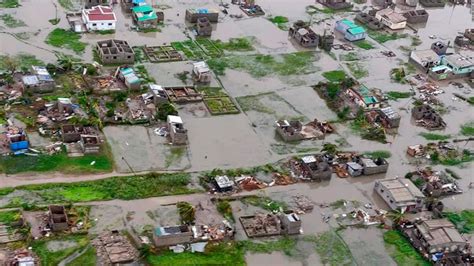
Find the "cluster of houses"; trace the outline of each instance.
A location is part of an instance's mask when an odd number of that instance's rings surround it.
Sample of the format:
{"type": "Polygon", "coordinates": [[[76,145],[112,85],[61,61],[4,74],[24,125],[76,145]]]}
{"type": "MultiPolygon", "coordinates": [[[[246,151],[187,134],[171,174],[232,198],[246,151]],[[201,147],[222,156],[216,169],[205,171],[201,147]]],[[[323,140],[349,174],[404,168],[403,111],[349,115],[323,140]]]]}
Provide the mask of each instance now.
{"type": "Polygon", "coordinates": [[[334,41],[334,33],[325,31],[323,34],[319,34],[315,33],[313,29],[306,23],[300,20],[294,23],[289,29],[289,37],[293,40],[299,45],[306,48],[318,47],[323,50],[330,51],[334,41]]]}

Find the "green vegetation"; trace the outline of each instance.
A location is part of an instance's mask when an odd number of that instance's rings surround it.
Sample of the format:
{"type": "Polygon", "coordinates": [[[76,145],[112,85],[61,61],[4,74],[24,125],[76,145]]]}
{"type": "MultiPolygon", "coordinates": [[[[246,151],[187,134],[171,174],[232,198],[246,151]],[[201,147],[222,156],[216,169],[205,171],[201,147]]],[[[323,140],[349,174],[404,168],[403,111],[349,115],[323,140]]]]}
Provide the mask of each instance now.
{"type": "Polygon", "coordinates": [[[2,14],[4,15],[0,15],[0,20],[2,20],[5,25],[10,28],[14,28],[27,26],[23,21],[15,18],[12,15],[8,14],[2,14]]]}
{"type": "Polygon", "coordinates": [[[280,96],[273,92],[268,92],[270,93],[264,93],[256,95],[249,95],[235,98],[240,106],[244,112],[250,111],[254,111],[262,113],[271,114],[275,114],[276,112],[272,109],[268,107],[261,102],[261,99],[265,97],[269,97],[273,100],[281,101],[281,100],[285,101],[280,96]]]}
{"type": "MultiPolygon", "coordinates": [[[[127,176],[113,177],[99,180],[70,183],[53,183],[37,185],[29,185],[16,187],[15,190],[24,190],[34,192],[39,198],[39,203],[84,202],[91,201],[119,199],[128,200],[169,195],[186,194],[197,192],[198,191],[187,187],[190,181],[190,176],[184,173],[168,174],[163,174],[151,173],[146,175],[134,176],[127,176]]],[[[9,207],[18,207],[25,201],[20,197],[18,201],[10,202],[9,207]]],[[[1,188],[0,195],[7,195],[12,192],[12,188],[1,188]]]]}
{"type": "Polygon", "coordinates": [[[360,79],[368,76],[368,70],[364,68],[365,67],[361,64],[357,62],[353,62],[349,63],[346,63],[347,66],[351,72],[355,79],[360,79]]]}
{"type": "Polygon", "coordinates": [[[93,246],[89,246],[83,254],[66,265],[71,266],[75,266],[92,265],[96,265],[97,260],[96,251],[94,247],[93,246]]]}
{"type": "Polygon", "coordinates": [[[63,260],[75,252],[87,246],[89,242],[89,240],[86,235],[70,235],[68,236],[62,236],[55,238],[51,238],[38,240],[34,241],[31,245],[33,251],[40,257],[41,265],[50,266],[54,266],[59,264],[63,260]],[[76,244],[72,247],[69,247],[55,251],[51,250],[48,246],[48,244],[54,241],[62,241],[73,242],[76,244]]]}
{"type": "Polygon", "coordinates": [[[171,146],[169,149],[170,153],[166,156],[165,163],[166,168],[170,167],[173,163],[174,162],[179,162],[181,159],[186,153],[186,146],[171,146]]]}
{"type": "Polygon", "coordinates": [[[20,6],[18,0],[3,0],[1,1],[0,2],[0,8],[15,8],[19,6],[20,6]]]}
{"type": "Polygon", "coordinates": [[[45,66],[44,62],[38,59],[33,55],[25,53],[20,53],[16,55],[12,57],[13,56],[8,56],[0,55],[0,70],[13,70],[10,68],[14,68],[16,71],[21,70],[25,70],[26,71],[30,69],[32,65],[41,66],[45,66]]]}
{"type": "Polygon", "coordinates": [[[196,43],[202,50],[207,56],[212,58],[219,57],[223,55],[223,51],[216,45],[216,42],[211,40],[207,38],[199,38],[195,40],[196,43]]]}
{"type": "Polygon", "coordinates": [[[399,67],[401,68],[393,68],[390,72],[391,79],[399,83],[405,84],[403,83],[407,82],[405,81],[406,73],[404,67],[399,67]]]}
{"type": "Polygon", "coordinates": [[[383,236],[385,242],[391,256],[395,261],[399,265],[411,265],[415,266],[416,265],[425,266],[432,265],[427,261],[423,259],[423,258],[409,242],[399,231],[394,230],[390,230],[385,232],[383,236]]]}
{"type": "Polygon", "coordinates": [[[335,71],[330,71],[322,73],[323,77],[324,77],[330,81],[333,82],[339,82],[343,81],[346,77],[346,75],[344,71],[342,70],[333,70],[335,71]]]}
{"type": "Polygon", "coordinates": [[[409,35],[404,33],[402,34],[396,33],[396,32],[389,34],[378,31],[370,30],[368,30],[368,34],[371,38],[380,43],[384,43],[388,41],[396,40],[398,39],[405,38],[409,35]]]}
{"type": "Polygon", "coordinates": [[[171,46],[175,49],[179,51],[182,51],[188,59],[193,60],[200,60],[205,59],[208,57],[199,45],[195,41],[191,40],[186,40],[188,41],[178,42],[171,42],[171,46]]]}
{"type": "Polygon", "coordinates": [[[374,126],[368,122],[365,116],[363,111],[359,111],[355,120],[350,125],[351,129],[360,134],[363,139],[371,140],[380,142],[381,143],[386,143],[386,136],[383,127],[379,126],[374,126]]]}
{"type": "Polygon", "coordinates": [[[184,224],[191,224],[195,219],[195,210],[194,206],[187,202],[181,201],[182,202],[178,202],[176,206],[177,206],[178,212],[180,216],[181,222],[184,224]]]}
{"type": "Polygon", "coordinates": [[[246,252],[257,253],[265,253],[269,254],[276,251],[281,252],[288,256],[292,257],[296,247],[296,240],[292,238],[287,237],[283,237],[275,241],[261,241],[257,242],[246,240],[238,242],[239,247],[246,252]]]}
{"type": "Polygon", "coordinates": [[[81,157],[68,157],[67,153],[65,151],[50,155],[42,154],[38,156],[28,156],[24,155],[12,156],[4,156],[0,158],[0,172],[8,174],[14,174],[24,172],[45,172],[56,171],[64,173],[98,173],[109,172],[113,170],[113,162],[108,152],[104,152],[101,154],[87,154],[81,157]]]}
{"type": "Polygon", "coordinates": [[[9,225],[17,221],[21,218],[21,212],[16,210],[12,210],[14,211],[0,211],[0,224],[9,225]]]}
{"type": "Polygon", "coordinates": [[[232,38],[227,42],[223,42],[219,40],[215,41],[215,45],[221,49],[223,50],[232,51],[251,51],[255,50],[250,39],[248,38],[232,38]]]}
{"type": "Polygon", "coordinates": [[[70,11],[74,9],[74,5],[72,1],[73,0],[58,0],[59,4],[65,9],[70,11]]]}
{"type": "Polygon", "coordinates": [[[371,43],[366,40],[360,40],[355,42],[354,41],[354,45],[355,45],[360,48],[365,50],[369,50],[374,48],[374,47],[371,43]]]}
{"type": "Polygon", "coordinates": [[[229,221],[235,222],[235,219],[233,215],[232,207],[228,200],[218,199],[217,202],[216,207],[219,213],[223,215],[223,217],[229,221]]]}
{"type": "Polygon", "coordinates": [[[232,56],[220,58],[214,58],[207,61],[210,68],[218,75],[224,75],[226,68],[242,70],[258,78],[273,74],[285,76],[292,75],[313,73],[315,69],[313,65],[314,57],[314,53],[310,51],[305,52],[300,52],[278,55],[254,55],[232,56]]]}
{"type": "Polygon", "coordinates": [[[474,136],[474,122],[470,122],[461,126],[461,134],[465,136],[471,137],[474,136]]]}
{"type": "Polygon", "coordinates": [[[275,201],[268,197],[252,196],[246,196],[241,199],[242,203],[247,204],[253,205],[272,212],[283,211],[287,209],[287,206],[285,202],[275,201]]]}
{"type": "Polygon", "coordinates": [[[224,91],[221,87],[202,87],[197,89],[204,95],[204,102],[210,113],[214,115],[235,114],[240,112],[237,107],[231,99],[224,91]]]}
{"type": "Polygon", "coordinates": [[[394,91],[390,91],[386,93],[386,94],[389,99],[394,100],[408,98],[412,96],[412,93],[410,92],[404,92],[394,91]]]}
{"type": "Polygon", "coordinates": [[[472,105],[474,105],[474,96],[470,96],[472,97],[467,98],[467,102],[472,105]]]}
{"type": "Polygon", "coordinates": [[[283,30],[287,30],[288,29],[287,25],[288,21],[289,21],[287,17],[281,16],[277,16],[273,17],[270,17],[269,19],[273,24],[277,25],[279,29],[283,30]]]}
{"type": "Polygon", "coordinates": [[[360,60],[358,53],[354,52],[350,52],[346,54],[341,54],[339,57],[340,60],[343,61],[355,61],[360,60]]]}
{"type": "Polygon", "coordinates": [[[458,213],[454,212],[444,212],[443,215],[453,223],[461,234],[469,234],[474,232],[474,210],[464,210],[458,213]]]}
{"type": "Polygon", "coordinates": [[[389,151],[381,150],[377,150],[379,151],[364,152],[363,154],[370,157],[375,158],[384,158],[386,159],[391,157],[391,152],[389,151]]]}
{"type": "Polygon", "coordinates": [[[441,154],[436,151],[435,151],[430,154],[431,160],[433,164],[440,164],[448,166],[452,166],[457,165],[468,162],[474,161],[474,154],[470,151],[466,149],[465,149],[461,151],[457,150],[451,150],[446,153],[442,154],[441,154]]]}
{"type": "Polygon", "coordinates": [[[333,9],[325,7],[323,8],[319,8],[313,5],[308,5],[310,6],[306,6],[306,13],[310,15],[313,15],[319,13],[330,15],[337,13],[347,12],[352,10],[352,7],[350,7],[342,9],[333,9]]]}
{"type": "Polygon", "coordinates": [[[98,30],[100,31],[96,31],[93,33],[99,33],[97,34],[103,35],[114,34],[115,32],[115,30],[98,30]]]}
{"type": "Polygon", "coordinates": [[[448,168],[445,169],[445,170],[452,178],[460,180],[458,179],[462,179],[461,178],[457,173],[452,170],[448,168]]]}
{"type": "Polygon", "coordinates": [[[315,237],[305,237],[309,240],[313,241],[315,245],[316,250],[320,257],[321,261],[324,265],[350,265],[354,263],[354,259],[350,250],[344,241],[337,232],[333,231],[327,231],[315,237]]]}
{"type": "Polygon", "coordinates": [[[81,53],[85,50],[87,43],[80,42],[81,36],[80,34],[68,30],[57,28],[50,32],[46,39],[46,43],[55,47],[70,49],[77,53],[81,53]]]}
{"type": "Polygon", "coordinates": [[[452,135],[447,135],[432,133],[422,132],[424,133],[420,133],[420,136],[424,137],[426,140],[435,141],[439,141],[446,140],[452,137],[450,136],[452,135]]]}
{"type": "Polygon", "coordinates": [[[59,18],[56,18],[48,20],[52,25],[56,25],[59,24],[60,20],[59,18]]]}
{"type": "Polygon", "coordinates": [[[163,103],[158,106],[158,110],[156,115],[159,120],[166,121],[168,115],[177,115],[178,113],[176,109],[173,104],[169,103],[163,103]]]}

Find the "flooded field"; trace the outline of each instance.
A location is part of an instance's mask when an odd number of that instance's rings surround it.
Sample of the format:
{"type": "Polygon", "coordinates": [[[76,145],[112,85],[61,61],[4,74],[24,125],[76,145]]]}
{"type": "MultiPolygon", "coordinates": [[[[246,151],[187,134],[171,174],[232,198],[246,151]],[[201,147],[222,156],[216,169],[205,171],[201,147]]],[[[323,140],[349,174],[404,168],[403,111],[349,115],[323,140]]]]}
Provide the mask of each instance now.
{"type": "MultiPolygon", "coordinates": [[[[339,150],[357,152],[390,151],[388,173],[367,176],[340,178],[333,174],[331,180],[320,182],[301,182],[286,186],[274,186],[259,190],[235,193],[236,197],[254,195],[290,204],[293,196],[302,195],[314,202],[314,211],[302,214],[302,234],[293,238],[295,245],[291,250],[274,250],[266,252],[241,251],[247,265],[398,265],[392,256],[393,248],[387,246],[384,237],[385,230],[377,226],[344,228],[332,220],[324,220],[337,212],[327,205],[342,200],[370,204],[375,208],[388,210],[388,206],[374,191],[374,182],[385,178],[402,177],[408,173],[428,166],[435,170],[451,170],[462,178],[455,180],[464,193],[442,198],[446,211],[472,210],[474,205],[474,174],[472,161],[456,165],[432,164],[422,158],[414,159],[407,155],[407,146],[429,142],[422,133],[447,135],[449,140],[473,137],[462,133],[461,128],[474,121],[473,105],[456,97],[454,93],[473,99],[474,88],[464,79],[436,82],[443,92],[435,97],[444,105],[438,109],[447,125],[443,130],[430,131],[417,125],[411,114],[414,99],[419,93],[414,85],[391,78],[394,69],[403,68],[407,75],[426,74],[408,64],[410,51],[429,49],[435,40],[447,43],[451,52],[474,58],[474,51],[452,45],[455,37],[474,26],[472,6],[447,4],[439,8],[425,8],[430,15],[427,23],[412,25],[402,30],[370,31],[364,43],[350,43],[338,32],[334,44],[350,45],[351,49],[334,49],[330,52],[303,48],[288,37],[288,27],[298,20],[308,21],[316,32],[333,31],[336,21],[345,18],[353,20],[358,10],[367,11],[375,7],[374,1],[354,5],[353,11],[332,11],[310,0],[256,0],[265,11],[265,16],[249,17],[229,1],[211,0],[147,1],[159,4],[154,9],[163,11],[165,19],[155,32],[138,32],[134,27],[131,13],[119,4],[112,6],[117,18],[116,31],[111,34],[83,33],[78,40],[86,45],[83,52],[54,46],[46,43],[49,34],[56,28],[69,29],[66,12],[77,11],[81,5],[75,0],[64,1],[72,4],[66,8],[56,0],[22,0],[17,8],[0,8],[0,18],[5,15],[18,19],[15,26],[4,19],[0,20],[0,56],[28,54],[45,63],[56,63],[59,55],[68,55],[86,62],[95,61],[94,48],[98,41],[113,39],[125,40],[132,46],[155,46],[196,39],[192,25],[184,20],[186,8],[214,8],[223,10],[222,2],[229,4],[225,14],[221,12],[218,23],[213,25],[212,40],[226,42],[234,38],[248,38],[253,50],[241,51],[221,49],[222,56],[205,56],[212,71],[212,81],[206,85],[199,84],[196,88],[221,87],[240,112],[214,116],[204,102],[174,103],[187,131],[187,144],[182,146],[172,145],[168,138],[157,134],[164,122],[151,125],[106,125],[102,129],[114,163],[114,172],[97,175],[82,175],[41,172],[0,176],[0,188],[52,182],[88,181],[151,172],[193,172],[191,187],[198,188],[193,194],[158,197],[147,196],[143,199],[73,202],[91,206],[90,217],[94,222],[88,233],[95,234],[113,230],[150,233],[156,226],[172,226],[182,223],[176,203],[182,200],[203,208],[196,212],[199,223],[218,224],[225,218],[210,201],[221,196],[206,193],[197,180],[201,173],[219,169],[249,168],[280,162],[291,157],[320,153],[325,144],[335,144],[339,150]],[[401,116],[400,125],[394,134],[387,134],[387,143],[365,140],[351,123],[340,118],[315,91],[314,85],[328,80],[323,73],[339,69],[362,84],[386,94],[390,92],[412,93],[408,96],[387,101],[401,116]],[[314,120],[331,121],[336,131],[323,139],[286,142],[275,132],[275,122],[280,119],[299,120],[304,124],[314,120]],[[334,246],[317,248],[328,235],[334,240],[334,246]],[[275,16],[284,16],[288,21],[281,25],[271,21],[275,16]],[[59,18],[57,26],[47,21],[59,18]],[[394,57],[384,55],[390,50],[394,57]],[[308,6],[316,6],[314,13],[308,6]],[[329,255],[323,248],[332,250],[329,255]]],[[[179,62],[156,63],[140,62],[154,81],[163,87],[194,86],[191,74],[195,60],[186,59],[179,62]]],[[[28,203],[48,204],[53,197],[47,187],[39,193],[33,188],[29,190],[13,190],[0,195],[0,208],[19,207],[28,203]]],[[[229,202],[235,219],[235,241],[253,241],[246,234],[237,218],[268,210],[245,203],[237,198],[229,202]]],[[[53,141],[32,131],[28,136],[32,146],[49,146],[53,141]]],[[[76,247],[76,242],[52,241],[46,247],[52,251],[76,247]]],[[[474,141],[457,142],[459,149],[474,151],[474,141]]],[[[416,9],[397,2],[396,10],[401,12],[416,9]]],[[[276,237],[262,238],[273,242],[276,237]]],[[[86,101],[93,97],[84,93],[86,101]]],[[[465,235],[473,239],[472,232],[465,235]]]]}

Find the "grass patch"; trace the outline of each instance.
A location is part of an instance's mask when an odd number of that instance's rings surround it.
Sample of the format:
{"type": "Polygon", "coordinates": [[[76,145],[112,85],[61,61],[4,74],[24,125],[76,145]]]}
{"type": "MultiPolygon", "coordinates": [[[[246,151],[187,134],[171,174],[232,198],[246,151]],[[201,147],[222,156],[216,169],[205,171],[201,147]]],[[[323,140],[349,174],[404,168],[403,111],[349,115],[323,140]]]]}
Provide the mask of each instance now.
{"type": "Polygon", "coordinates": [[[399,83],[403,84],[407,81],[405,80],[406,74],[406,72],[403,66],[399,68],[395,68],[391,69],[390,73],[391,79],[399,83]]]}
{"type": "Polygon", "coordinates": [[[215,41],[215,45],[221,49],[223,50],[232,51],[251,51],[255,50],[250,39],[248,38],[232,38],[227,42],[223,42],[219,40],[215,41]]]}
{"type": "Polygon", "coordinates": [[[360,79],[368,76],[368,72],[367,69],[365,69],[363,65],[357,62],[352,62],[350,63],[346,63],[347,67],[348,67],[352,74],[356,79],[360,79]]]}
{"type": "MultiPolygon", "coordinates": [[[[46,64],[42,61],[38,59],[33,55],[25,53],[19,53],[13,57],[13,59],[17,64],[17,70],[30,70],[30,69],[32,65],[39,66],[45,66],[46,64]]],[[[7,67],[4,63],[7,56],[0,55],[0,70],[7,70],[7,67]]]]}
{"type": "Polygon", "coordinates": [[[71,266],[75,266],[92,265],[96,265],[97,260],[96,251],[94,247],[93,246],[89,246],[83,254],[66,265],[71,266]]]}
{"type": "Polygon", "coordinates": [[[319,254],[321,261],[324,265],[350,265],[354,264],[354,259],[350,250],[344,241],[337,232],[333,231],[328,231],[319,235],[313,239],[317,253],[319,254]]]}
{"type": "MultiPolygon", "coordinates": [[[[54,183],[35,185],[18,186],[14,189],[21,190],[31,191],[41,198],[41,202],[48,203],[81,202],[118,199],[128,200],[161,196],[193,193],[197,191],[186,187],[190,182],[190,176],[184,173],[168,174],[163,174],[151,173],[146,175],[136,176],[129,176],[113,177],[99,180],[69,183],[54,183]]],[[[0,195],[7,195],[11,192],[11,188],[1,188],[0,195]]],[[[22,204],[20,203],[8,206],[10,207],[17,207],[22,204]]]]}
{"type": "Polygon", "coordinates": [[[214,58],[207,61],[208,65],[217,75],[224,75],[226,68],[242,70],[257,78],[258,78],[274,74],[282,76],[308,74],[316,71],[313,65],[314,57],[314,53],[310,51],[300,52],[278,55],[254,55],[232,56],[221,58],[214,58]]]}
{"type": "Polygon", "coordinates": [[[22,27],[27,26],[23,21],[15,18],[12,15],[8,14],[4,14],[0,16],[0,18],[7,27],[12,28],[22,27]]]}
{"type": "Polygon", "coordinates": [[[386,93],[386,94],[388,98],[394,100],[408,98],[412,96],[412,93],[410,92],[404,92],[394,91],[390,91],[386,93]]]}
{"type": "Polygon", "coordinates": [[[473,232],[474,232],[474,210],[464,210],[458,213],[454,212],[445,212],[443,213],[445,217],[451,221],[456,227],[460,233],[465,234],[469,234],[473,232]]]}
{"type": "Polygon", "coordinates": [[[374,48],[374,47],[371,43],[366,40],[361,40],[359,41],[353,42],[354,44],[355,45],[360,48],[365,50],[369,50],[374,48]]]}
{"type": "Polygon", "coordinates": [[[426,139],[426,140],[435,141],[447,140],[447,139],[451,138],[451,135],[447,135],[432,133],[423,132],[423,133],[418,134],[426,139]]]}
{"type": "Polygon", "coordinates": [[[171,42],[171,46],[175,49],[179,51],[182,51],[187,58],[193,60],[200,60],[205,59],[208,57],[205,53],[195,41],[191,40],[186,40],[188,41],[178,42],[171,42]]]}
{"type": "Polygon", "coordinates": [[[0,224],[9,225],[20,220],[21,216],[21,212],[16,210],[12,211],[0,211],[0,224]]]}
{"type": "Polygon", "coordinates": [[[3,8],[15,8],[21,5],[19,4],[18,0],[3,0],[1,1],[0,2],[0,7],[3,8]]]}
{"type": "Polygon", "coordinates": [[[111,172],[113,169],[113,162],[110,155],[104,152],[101,154],[87,154],[81,157],[68,157],[66,152],[60,152],[60,153],[49,155],[42,154],[38,156],[28,156],[24,155],[12,156],[3,156],[0,160],[0,172],[8,174],[15,174],[23,172],[47,172],[58,171],[64,173],[96,173],[111,172]],[[95,161],[93,165],[90,164],[95,161]]]}
{"type": "Polygon", "coordinates": [[[329,80],[329,81],[334,82],[339,82],[343,81],[346,77],[346,75],[344,71],[342,70],[333,70],[335,71],[330,71],[322,73],[322,76],[329,80]]]}
{"type": "Polygon", "coordinates": [[[352,7],[350,7],[342,9],[338,9],[338,10],[325,7],[324,8],[320,8],[316,6],[312,5],[308,5],[310,6],[306,6],[306,13],[310,15],[313,15],[319,13],[330,15],[337,13],[341,13],[351,11],[352,9],[352,7]]]}
{"type": "Polygon", "coordinates": [[[81,36],[80,34],[65,29],[57,28],[48,34],[45,42],[50,45],[57,47],[64,48],[72,50],[77,53],[81,53],[85,50],[87,43],[80,42],[81,36]]]}
{"type": "Polygon", "coordinates": [[[382,44],[388,41],[396,40],[398,39],[405,38],[409,35],[405,33],[402,34],[394,32],[395,33],[384,33],[379,31],[369,30],[368,31],[368,35],[377,42],[382,44]]]}
{"type": "Polygon", "coordinates": [[[275,114],[275,111],[272,109],[263,104],[260,100],[260,98],[266,96],[282,98],[274,93],[262,93],[264,94],[254,95],[250,95],[246,96],[238,97],[236,99],[238,103],[244,112],[251,111],[251,110],[262,113],[271,114],[275,114]]]}
{"type": "Polygon", "coordinates": [[[288,30],[287,24],[289,21],[287,17],[283,16],[277,16],[268,18],[273,24],[277,25],[278,28],[282,30],[288,30]]]}
{"type": "Polygon", "coordinates": [[[55,25],[59,24],[60,20],[59,18],[56,18],[54,19],[47,20],[53,25],[55,25]]]}
{"type": "Polygon", "coordinates": [[[339,59],[342,61],[355,61],[360,60],[358,53],[354,52],[350,52],[346,54],[343,54],[339,55],[339,59]]]}
{"type": "Polygon", "coordinates": [[[246,196],[241,199],[242,203],[247,204],[253,205],[272,212],[282,211],[286,210],[288,206],[285,202],[275,201],[268,197],[252,196],[246,196]]]}
{"type": "Polygon", "coordinates": [[[423,258],[409,242],[401,233],[395,230],[389,230],[383,234],[383,238],[385,242],[387,247],[391,250],[389,251],[390,255],[395,261],[399,265],[421,265],[425,266],[432,265],[427,261],[423,259],[423,258]]]}
{"type": "Polygon", "coordinates": [[[461,134],[465,136],[470,136],[468,137],[474,136],[474,122],[470,122],[461,126],[461,134]]]}
{"type": "Polygon", "coordinates": [[[71,235],[67,236],[61,236],[56,238],[52,238],[39,240],[34,241],[31,245],[32,249],[39,257],[42,265],[49,266],[49,265],[54,266],[59,264],[63,260],[78,250],[83,248],[88,245],[89,241],[86,235],[71,235]],[[70,247],[56,251],[53,251],[48,248],[48,243],[53,241],[71,241],[76,243],[75,247],[70,247]]]}
{"type": "Polygon", "coordinates": [[[170,154],[167,156],[165,160],[165,164],[167,168],[172,165],[173,162],[177,162],[178,161],[185,155],[186,151],[186,147],[184,146],[173,146],[171,147],[170,148],[170,154]]]}
{"type": "Polygon", "coordinates": [[[381,150],[377,150],[379,151],[364,152],[363,154],[370,157],[375,158],[382,158],[386,159],[391,157],[391,152],[389,151],[381,150]]]}
{"type": "Polygon", "coordinates": [[[72,1],[73,0],[58,0],[59,3],[64,9],[69,10],[74,10],[74,5],[72,1]]]}
{"type": "Polygon", "coordinates": [[[223,215],[223,217],[229,221],[235,222],[235,218],[234,218],[232,209],[231,205],[228,200],[224,200],[220,199],[217,202],[216,207],[219,213],[223,215]]]}

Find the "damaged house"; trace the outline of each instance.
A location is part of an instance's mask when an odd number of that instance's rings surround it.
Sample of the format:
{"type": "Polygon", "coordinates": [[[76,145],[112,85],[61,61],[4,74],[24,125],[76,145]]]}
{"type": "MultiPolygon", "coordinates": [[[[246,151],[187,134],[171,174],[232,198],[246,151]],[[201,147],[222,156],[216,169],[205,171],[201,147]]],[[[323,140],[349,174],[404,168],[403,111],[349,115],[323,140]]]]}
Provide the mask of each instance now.
{"type": "Polygon", "coordinates": [[[395,12],[395,10],[391,8],[387,8],[377,11],[375,14],[375,18],[381,22],[383,24],[389,28],[393,30],[398,30],[403,29],[406,27],[407,19],[402,14],[395,12]]]}
{"type": "Polygon", "coordinates": [[[135,74],[135,72],[132,68],[127,67],[127,68],[121,68],[118,74],[118,78],[123,82],[128,89],[136,90],[140,89],[141,85],[141,81],[139,77],[135,74]]]}
{"type": "Polygon", "coordinates": [[[375,183],[374,190],[387,204],[392,210],[398,210],[403,213],[408,212],[416,212],[421,211],[423,206],[425,197],[421,191],[408,179],[396,178],[390,178],[392,179],[376,180],[375,183]]]}
{"type": "Polygon", "coordinates": [[[48,208],[48,224],[52,231],[54,232],[58,232],[68,230],[69,227],[67,213],[66,215],[66,210],[64,206],[52,205],[51,204],[48,208]]]}
{"type": "Polygon", "coordinates": [[[323,139],[326,134],[334,132],[333,127],[329,123],[325,122],[321,122],[316,119],[315,120],[304,125],[299,121],[295,121],[279,120],[275,122],[276,126],[276,130],[282,139],[287,142],[304,140],[307,139],[323,139]]]}
{"type": "Polygon", "coordinates": [[[87,119],[87,114],[76,104],[72,103],[71,99],[67,98],[58,98],[56,102],[50,103],[45,104],[44,109],[40,110],[37,119],[37,123],[48,129],[52,128],[56,128],[63,124],[67,123],[67,121],[74,117],[87,119]]]}
{"type": "Polygon", "coordinates": [[[359,86],[353,87],[348,89],[344,92],[348,98],[358,106],[364,109],[368,109],[379,108],[382,106],[382,102],[380,97],[372,90],[371,90],[364,85],[362,84],[359,86]]]}
{"type": "Polygon", "coordinates": [[[410,53],[410,56],[409,61],[410,61],[416,65],[424,70],[427,70],[439,64],[440,60],[440,57],[433,50],[429,49],[425,50],[415,50],[410,53]]]}
{"type": "Polygon", "coordinates": [[[472,56],[467,55],[455,54],[443,56],[442,55],[440,63],[436,66],[430,69],[429,76],[437,80],[444,80],[462,78],[470,76],[474,71],[474,60],[472,56]]]}
{"type": "Polygon", "coordinates": [[[446,124],[442,118],[430,105],[426,104],[421,104],[423,105],[415,106],[413,107],[411,112],[412,118],[416,120],[415,121],[417,125],[422,126],[428,129],[433,130],[442,129],[446,127],[446,124]]]}
{"type": "Polygon", "coordinates": [[[197,19],[196,27],[196,31],[198,36],[208,37],[212,35],[212,25],[207,17],[202,17],[197,19]]]}
{"type": "Polygon", "coordinates": [[[3,145],[1,146],[6,147],[8,147],[1,153],[8,153],[8,151],[14,152],[15,153],[20,152],[29,148],[29,143],[27,135],[25,130],[19,127],[11,125],[6,127],[6,132],[0,136],[0,139],[3,145]]]}
{"type": "Polygon", "coordinates": [[[193,233],[190,226],[185,225],[179,225],[177,226],[159,227],[154,230],[153,239],[154,245],[158,247],[174,246],[175,245],[188,243],[192,242],[193,238],[193,233]]]}
{"type": "Polygon", "coordinates": [[[369,122],[372,123],[376,123],[382,125],[385,129],[397,128],[399,127],[401,118],[400,114],[394,110],[393,109],[393,108],[389,106],[383,108],[371,110],[366,113],[366,117],[369,122]]]}
{"type": "Polygon", "coordinates": [[[328,163],[323,160],[319,158],[316,158],[316,156],[306,156],[301,158],[301,162],[302,172],[303,178],[305,178],[316,181],[330,180],[332,175],[332,171],[328,163]]]}
{"type": "Polygon", "coordinates": [[[467,265],[471,264],[472,254],[470,243],[458,232],[454,224],[447,219],[434,219],[414,223],[414,225],[404,226],[402,224],[402,231],[407,237],[411,243],[424,257],[437,265],[467,265]]]}
{"type": "Polygon", "coordinates": [[[407,23],[413,24],[422,23],[426,23],[429,17],[429,13],[424,9],[420,9],[418,10],[414,10],[408,11],[403,14],[403,16],[405,16],[407,20],[407,23]]]}
{"type": "Polygon", "coordinates": [[[97,238],[92,241],[92,245],[96,248],[97,260],[98,265],[121,265],[136,262],[139,256],[139,253],[126,236],[121,235],[118,231],[115,230],[110,232],[101,234],[97,238]]]}
{"type": "Polygon", "coordinates": [[[197,22],[199,18],[207,18],[209,22],[216,23],[218,22],[219,12],[220,11],[216,9],[200,8],[194,9],[196,8],[191,8],[193,9],[187,9],[186,12],[185,17],[186,21],[187,21],[191,23],[195,23],[197,22]]]}
{"type": "Polygon", "coordinates": [[[293,212],[289,211],[284,213],[276,214],[270,214],[256,213],[255,215],[238,217],[246,234],[249,238],[256,237],[263,237],[281,235],[287,235],[300,234],[301,230],[301,220],[297,214],[293,212]]]}
{"type": "Polygon", "coordinates": [[[363,174],[365,175],[369,175],[385,173],[388,171],[389,163],[384,158],[378,157],[380,158],[361,158],[360,161],[361,166],[362,164],[363,170],[363,174]]]}
{"type": "Polygon", "coordinates": [[[301,46],[306,48],[311,47],[317,47],[319,43],[319,36],[304,22],[300,20],[299,20],[292,25],[289,30],[289,37],[296,41],[301,46]]]}
{"type": "Polygon", "coordinates": [[[428,168],[422,169],[409,174],[410,178],[421,190],[426,196],[431,197],[439,197],[446,196],[463,193],[463,191],[458,185],[456,181],[448,176],[445,172],[439,171],[434,171],[428,168]]]}
{"type": "Polygon", "coordinates": [[[127,41],[111,39],[112,40],[99,41],[96,46],[100,60],[104,64],[133,64],[135,61],[135,53],[129,45],[127,41]]]}
{"type": "Polygon", "coordinates": [[[107,5],[109,4],[109,0],[83,0],[85,9],[86,8],[91,8],[95,6],[103,5],[107,5]]]}
{"type": "Polygon", "coordinates": [[[235,183],[228,178],[228,176],[216,176],[214,179],[214,184],[218,192],[225,192],[232,191],[235,183]]]}
{"type": "Polygon", "coordinates": [[[317,0],[317,2],[329,8],[336,10],[351,8],[352,6],[352,5],[349,1],[343,0],[317,0]]]}
{"type": "Polygon", "coordinates": [[[149,90],[149,96],[150,94],[152,98],[152,102],[153,102],[155,106],[159,106],[160,104],[167,103],[168,101],[168,97],[166,92],[162,86],[155,84],[148,84],[149,90]]]}
{"type": "Polygon", "coordinates": [[[23,88],[24,92],[41,93],[46,93],[54,91],[56,85],[53,79],[48,71],[45,67],[41,66],[31,66],[31,74],[23,76],[22,79],[23,88]]]}
{"type": "Polygon", "coordinates": [[[187,142],[187,129],[185,129],[181,117],[178,116],[168,115],[167,120],[167,124],[170,138],[172,143],[176,145],[185,145],[187,142]]]}

